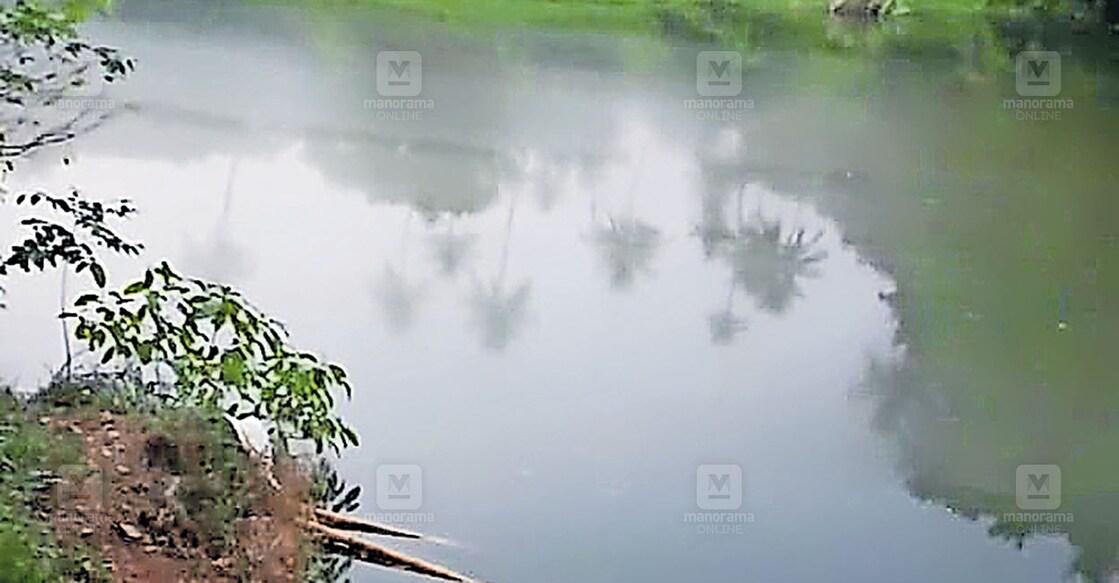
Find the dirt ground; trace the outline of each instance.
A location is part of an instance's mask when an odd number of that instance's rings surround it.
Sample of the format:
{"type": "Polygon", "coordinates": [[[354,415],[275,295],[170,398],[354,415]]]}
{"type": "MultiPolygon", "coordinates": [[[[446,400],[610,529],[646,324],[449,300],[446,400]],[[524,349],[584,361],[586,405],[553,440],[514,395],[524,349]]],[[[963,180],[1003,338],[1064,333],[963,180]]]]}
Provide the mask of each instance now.
{"type": "Polygon", "coordinates": [[[68,466],[51,493],[47,511],[63,543],[84,543],[100,552],[106,575],[114,581],[131,582],[255,581],[298,581],[305,544],[298,523],[302,513],[305,488],[293,485],[278,492],[272,489],[260,469],[245,457],[231,472],[228,451],[186,431],[153,430],[122,416],[104,411],[78,418],[46,420],[52,431],[74,433],[84,444],[86,465],[68,466]]]}

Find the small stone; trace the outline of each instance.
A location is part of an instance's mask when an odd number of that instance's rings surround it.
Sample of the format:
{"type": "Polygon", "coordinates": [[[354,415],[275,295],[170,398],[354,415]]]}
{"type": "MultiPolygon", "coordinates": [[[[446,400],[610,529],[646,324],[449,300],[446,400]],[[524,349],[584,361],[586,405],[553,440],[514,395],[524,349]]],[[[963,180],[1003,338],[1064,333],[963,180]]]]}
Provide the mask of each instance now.
{"type": "Polygon", "coordinates": [[[117,473],[123,476],[127,476],[127,475],[131,474],[131,469],[126,466],[122,465],[117,465],[114,469],[117,473]]]}
{"type": "Polygon", "coordinates": [[[39,423],[45,425],[49,424],[52,418],[45,416],[39,418],[39,423]]]}
{"type": "Polygon", "coordinates": [[[112,451],[107,447],[103,447],[100,452],[101,456],[107,459],[112,457],[112,451]]]}
{"type": "Polygon", "coordinates": [[[121,535],[125,540],[136,541],[143,538],[143,533],[134,525],[127,523],[117,523],[116,526],[121,535]]]}
{"type": "Polygon", "coordinates": [[[73,425],[69,427],[69,428],[72,433],[80,435],[84,433],[80,426],[76,425],[73,425]]]}
{"type": "Polygon", "coordinates": [[[86,527],[80,530],[79,535],[84,538],[91,536],[95,533],[94,528],[86,527]]]}
{"type": "Polygon", "coordinates": [[[110,430],[106,432],[106,436],[110,439],[115,440],[119,439],[121,435],[119,431],[115,430],[110,430]]]}
{"type": "Polygon", "coordinates": [[[158,549],[158,547],[153,545],[143,546],[143,551],[148,554],[155,553],[158,549]]]}
{"type": "Polygon", "coordinates": [[[103,426],[113,422],[113,414],[109,411],[102,411],[100,414],[100,420],[103,426]]]}

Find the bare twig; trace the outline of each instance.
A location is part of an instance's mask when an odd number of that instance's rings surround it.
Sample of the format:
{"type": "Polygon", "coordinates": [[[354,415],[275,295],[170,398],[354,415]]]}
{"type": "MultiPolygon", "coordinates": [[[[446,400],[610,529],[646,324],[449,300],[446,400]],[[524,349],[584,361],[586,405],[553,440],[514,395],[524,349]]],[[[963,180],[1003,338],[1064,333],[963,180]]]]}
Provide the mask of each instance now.
{"type": "Polygon", "coordinates": [[[370,542],[358,537],[313,521],[303,521],[302,526],[312,533],[321,538],[327,550],[364,562],[397,570],[409,572],[432,578],[463,583],[474,583],[473,579],[435,564],[397,552],[370,542]]]}
{"type": "Polygon", "coordinates": [[[424,539],[422,534],[413,532],[363,519],[316,508],[313,512],[315,520],[327,526],[342,530],[417,540],[424,539]]]}

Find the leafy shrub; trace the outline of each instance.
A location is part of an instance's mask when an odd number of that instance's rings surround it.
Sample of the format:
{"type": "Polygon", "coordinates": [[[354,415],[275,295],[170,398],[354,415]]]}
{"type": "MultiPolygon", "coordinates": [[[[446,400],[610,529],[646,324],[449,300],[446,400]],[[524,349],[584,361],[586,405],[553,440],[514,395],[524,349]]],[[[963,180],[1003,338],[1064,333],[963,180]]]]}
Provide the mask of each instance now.
{"type": "Polygon", "coordinates": [[[289,439],[311,440],[319,453],[328,445],[335,451],[357,443],[357,435],[333,413],[335,391],[341,390],[349,397],[352,390],[342,367],[323,362],[310,353],[295,351],[289,344],[287,332],[281,323],[262,314],[231,287],[177,274],[166,261],[120,291],[84,295],[75,302],[76,311],[62,316],[75,322],[75,336],[106,365],[115,361],[152,392],[163,394],[171,400],[213,408],[222,407],[239,418],[256,417],[272,425],[269,430],[285,447],[289,439]],[[163,373],[170,373],[172,379],[163,383],[163,373]]]}

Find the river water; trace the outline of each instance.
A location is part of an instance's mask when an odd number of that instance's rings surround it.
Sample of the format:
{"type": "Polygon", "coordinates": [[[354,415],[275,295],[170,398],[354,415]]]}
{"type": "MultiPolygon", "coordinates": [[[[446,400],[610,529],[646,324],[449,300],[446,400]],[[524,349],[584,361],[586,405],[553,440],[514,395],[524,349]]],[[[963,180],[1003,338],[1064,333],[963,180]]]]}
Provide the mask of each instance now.
{"type": "MultiPolygon", "coordinates": [[[[347,366],[355,394],[340,410],[363,440],[337,462],[346,480],[365,485],[361,512],[386,514],[445,541],[401,548],[494,582],[873,581],[1062,581],[1080,569],[1101,580],[1116,563],[1117,511],[1114,457],[1114,366],[1092,351],[1029,360],[1078,369],[1093,388],[1031,395],[993,389],[979,415],[959,396],[1017,382],[1002,374],[1021,363],[1001,352],[975,354],[967,326],[986,326],[991,337],[1006,339],[1023,332],[1007,323],[1027,312],[1041,335],[1080,330],[1086,346],[1111,341],[1115,216],[1102,194],[1116,185],[1103,160],[1051,161],[1070,143],[1102,148],[1116,124],[1106,96],[1112,73],[1101,66],[1092,92],[1052,120],[1028,120],[1000,104],[1014,95],[1013,73],[988,63],[1004,38],[1049,39],[1049,31],[978,32],[884,50],[866,30],[827,30],[827,51],[772,40],[745,51],[744,92],[732,109],[716,109],[696,95],[696,57],[709,46],[686,40],[489,28],[467,30],[379,12],[319,11],[196,1],[119,3],[115,13],[88,26],[89,34],[138,58],[138,73],[102,94],[108,121],[74,143],[26,161],[11,181],[18,186],[78,187],[90,197],[131,197],[142,211],[123,231],[148,246],[141,260],[110,260],[117,282],[163,256],[186,272],[231,283],[289,325],[296,343],[347,366]],[[1071,275],[1041,266],[1037,282],[979,264],[980,252],[1030,231],[1044,247],[1046,227],[1035,218],[1023,161],[1063,182],[1071,194],[1055,213],[1069,223],[1067,246],[1080,266],[1071,275]],[[1015,467],[1020,463],[1060,464],[1074,535],[1030,536],[1023,546],[993,534],[998,513],[1014,509],[1015,467]],[[417,51],[423,60],[419,101],[381,99],[376,54],[384,50],[417,51]],[[378,466],[407,465],[420,507],[395,510],[377,497],[378,466]],[[1035,285],[1042,300],[1007,314],[974,287],[1001,278],[1008,287],[1035,285]],[[704,508],[713,473],[741,506],[704,508]],[[1049,423],[1045,432],[1020,431],[1022,418],[1049,423]],[[1021,153],[1036,141],[1058,146],[1021,153]]],[[[12,282],[0,345],[0,375],[31,388],[60,360],[57,274],[12,282]]],[[[407,581],[410,576],[358,567],[357,581],[407,581]]],[[[1069,87],[1088,83],[1081,61],[1065,60],[1069,87]]],[[[1063,50],[1106,56],[1110,40],[1101,45],[1063,50]]],[[[1029,262],[1004,248],[1007,263],[1029,262]]]]}

